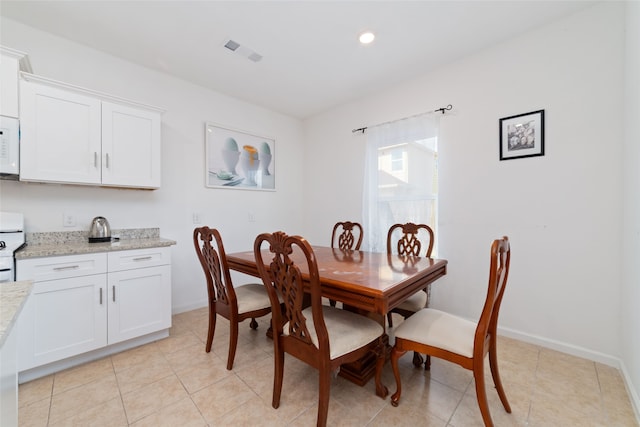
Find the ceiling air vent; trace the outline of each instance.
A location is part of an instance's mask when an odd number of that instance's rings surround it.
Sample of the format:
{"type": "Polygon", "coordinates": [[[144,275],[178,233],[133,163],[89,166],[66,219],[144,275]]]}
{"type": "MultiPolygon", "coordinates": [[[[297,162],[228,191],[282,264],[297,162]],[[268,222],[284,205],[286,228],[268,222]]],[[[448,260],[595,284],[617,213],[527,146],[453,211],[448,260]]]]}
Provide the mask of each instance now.
{"type": "Polygon", "coordinates": [[[258,62],[262,60],[263,56],[259,54],[251,49],[241,45],[237,42],[230,39],[226,39],[223,46],[231,51],[244,57],[254,62],[258,62]]]}
{"type": "Polygon", "coordinates": [[[232,51],[236,51],[240,45],[240,44],[232,40],[228,40],[223,46],[232,51]]]}
{"type": "Polygon", "coordinates": [[[254,62],[258,62],[262,59],[262,55],[258,54],[254,52],[253,52],[248,56],[248,60],[249,59],[254,62]]]}

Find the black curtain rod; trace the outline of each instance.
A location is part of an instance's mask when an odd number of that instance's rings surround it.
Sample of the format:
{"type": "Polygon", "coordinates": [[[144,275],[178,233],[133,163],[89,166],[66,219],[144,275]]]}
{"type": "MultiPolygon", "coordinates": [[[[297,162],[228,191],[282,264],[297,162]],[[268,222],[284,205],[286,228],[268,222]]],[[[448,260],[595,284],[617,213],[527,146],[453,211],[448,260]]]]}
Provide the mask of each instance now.
{"type": "MultiPolygon", "coordinates": [[[[451,104],[449,104],[445,107],[442,107],[435,110],[432,112],[440,112],[445,115],[445,111],[453,110],[451,109],[453,108],[451,104]]],[[[354,129],[353,128],[352,133],[360,132],[364,133],[367,129],[369,127],[362,127],[360,128],[354,129]]],[[[416,117],[427,113],[422,113],[417,115],[411,116],[409,117],[416,117]]],[[[391,123],[389,122],[384,122],[386,123],[382,123],[380,124],[391,123]]]]}

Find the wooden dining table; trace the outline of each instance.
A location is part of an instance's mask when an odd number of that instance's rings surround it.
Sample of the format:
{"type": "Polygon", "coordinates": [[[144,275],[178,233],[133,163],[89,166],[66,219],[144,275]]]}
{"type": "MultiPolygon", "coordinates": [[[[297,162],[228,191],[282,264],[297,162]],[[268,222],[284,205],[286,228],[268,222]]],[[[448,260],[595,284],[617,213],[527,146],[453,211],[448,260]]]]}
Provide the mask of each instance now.
{"type": "MultiPolygon", "coordinates": [[[[322,297],[342,302],[343,308],[363,314],[378,320],[385,327],[386,314],[413,294],[420,291],[439,278],[445,275],[447,270],[447,260],[421,257],[393,255],[382,253],[340,249],[321,246],[312,246],[317,260],[321,285],[322,297]]],[[[375,356],[370,354],[357,363],[341,366],[340,375],[362,386],[375,374],[375,356]]],[[[260,278],[253,251],[227,254],[229,269],[260,278]]],[[[306,262],[303,258],[298,259],[294,256],[293,260],[300,269],[304,280],[308,278],[306,262]]],[[[265,248],[263,255],[265,261],[272,259],[265,248]]],[[[388,338],[385,333],[385,340],[388,345],[388,338]]]]}

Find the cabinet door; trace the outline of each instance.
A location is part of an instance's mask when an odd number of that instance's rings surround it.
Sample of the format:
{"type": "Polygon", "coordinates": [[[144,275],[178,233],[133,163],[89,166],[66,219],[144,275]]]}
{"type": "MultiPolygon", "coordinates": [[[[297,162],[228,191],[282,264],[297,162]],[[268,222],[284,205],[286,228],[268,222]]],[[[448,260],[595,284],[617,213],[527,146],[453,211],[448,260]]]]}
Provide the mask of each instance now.
{"type": "Polygon", "coordinates": [[[115,343],[171,327],[171,268],[168,264],[163,266],[144,268],[114,272],[108,274],[108,293],[109,297],[108,314],[108,340],[109,344],[115,343]]]}
{"type": "Polygon", "coordinates": [[[18,341],[19,361],[19,371],[22,371],[106,346],[107,342],[107,317],[106,274],[93,275],[34,283],[32,293],[25,304],[18,323],[19,333],[18,341]]]}
{"type": "Polygon", "coordinates": [[[106,102],[102,103],[102,138],[103,158],[102,181],[103,185],[144,188],[160,188],[161,139],[161,117],[159,112],[152,111],[106,102]]]}
{"type": "Polygon", "coordinates": [[[98,99],[40,83],[22,80],[20,88],[21,145],[20,152],[21,165],[20,180],[96,184],[101,182],[101,105],[98,99]]]}
{"type": "Polygon", "coordinates": [[[18,118],[18,94],[19,58],[10,51],[5,48],[0,47],[0,115],[11,117],[18,118]]]}

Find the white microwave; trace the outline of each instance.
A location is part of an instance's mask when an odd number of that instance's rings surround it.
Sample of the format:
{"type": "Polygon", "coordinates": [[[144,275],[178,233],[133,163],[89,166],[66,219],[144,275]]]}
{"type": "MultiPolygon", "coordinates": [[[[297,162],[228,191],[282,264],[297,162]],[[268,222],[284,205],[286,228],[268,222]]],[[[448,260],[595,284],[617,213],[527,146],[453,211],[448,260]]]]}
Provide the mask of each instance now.
{"type": "Polygon", "coordinates": [[[12,179],[17,180],[19,176],[19,142],[20,138],[19,131],[19,123],[18,119],[4,116],[0,116],[0,179],[12,179]]]}

